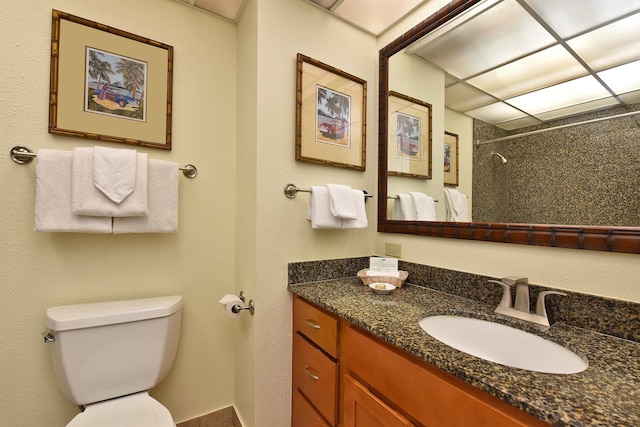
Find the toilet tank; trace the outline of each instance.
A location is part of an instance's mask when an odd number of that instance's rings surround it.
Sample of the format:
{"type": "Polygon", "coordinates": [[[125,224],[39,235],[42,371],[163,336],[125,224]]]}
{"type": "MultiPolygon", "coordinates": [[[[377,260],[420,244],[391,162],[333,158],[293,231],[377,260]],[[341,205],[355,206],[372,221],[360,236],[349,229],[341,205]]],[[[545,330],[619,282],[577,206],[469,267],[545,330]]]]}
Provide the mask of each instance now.
{"type": "Polygon", "coordinates": [[[46,315],[46,325],[55,341],[50,342],[55,376],[61,390],[68,399],[79,406],[151,389],[164,378],[172,366],[177,350],[180,332],[182,301],[182,296],[162,297],[70,305],[48,308],[46,315]]]}

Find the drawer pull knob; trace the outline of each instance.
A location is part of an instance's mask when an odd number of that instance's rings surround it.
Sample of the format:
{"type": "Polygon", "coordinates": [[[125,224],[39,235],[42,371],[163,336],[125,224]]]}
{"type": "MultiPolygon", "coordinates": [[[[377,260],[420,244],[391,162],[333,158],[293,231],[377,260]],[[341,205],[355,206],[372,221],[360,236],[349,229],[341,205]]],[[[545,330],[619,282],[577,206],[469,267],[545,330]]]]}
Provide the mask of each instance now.
{"type": "Polygon", "coordinates": [[[317,381],[319,380],[319,376],[312,374],[309,370],[309,366],[305,366],[305,373],[311,378],[315,381],[317,381]]]}
{"type": "Polygon", "coordinates": [[[314,329],[320,329],[320,325],[316,323],[312,320],[310,319],[306,319],[306,321],[307,325],[314,329]]]}

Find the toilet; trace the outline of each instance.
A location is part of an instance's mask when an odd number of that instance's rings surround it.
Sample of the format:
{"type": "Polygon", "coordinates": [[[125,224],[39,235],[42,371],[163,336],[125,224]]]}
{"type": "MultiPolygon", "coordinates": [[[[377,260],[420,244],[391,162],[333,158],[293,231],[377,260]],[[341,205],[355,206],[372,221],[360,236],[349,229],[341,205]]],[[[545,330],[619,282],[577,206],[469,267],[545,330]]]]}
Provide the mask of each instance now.
{"type": "Polygon", "coordinates": [[[50,345],[54,372],[60,390],[68,400],[85,409],[71,420],[67,427],[176,427],[169,411],[148,394],[148,390],[160,383],[170,370],[176,355],[180,333],[182,302],[182,296],[160,297],[59,306],[49,308],[46,313],[46,325],[49,330],[45,335],[45,341],[50,345]]]}

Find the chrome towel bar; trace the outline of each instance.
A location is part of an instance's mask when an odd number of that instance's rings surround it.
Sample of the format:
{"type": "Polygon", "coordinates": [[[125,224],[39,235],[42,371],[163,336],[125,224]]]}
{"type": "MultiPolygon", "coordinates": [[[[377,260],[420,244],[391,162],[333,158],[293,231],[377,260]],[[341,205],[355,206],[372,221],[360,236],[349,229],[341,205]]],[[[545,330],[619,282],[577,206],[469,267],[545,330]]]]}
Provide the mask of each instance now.
{"type": "MultiPolygon", "coordinates": [[[[305,189],[299,188],[295,185],[290,183],[291,184],[287,184],[284,188],[284,193],[287,197],[291,199],[295,198],[298,192],[303,192],[310,193],[312,189],[305,189]]],[[[364,192],[365,202],[366,202],[368,198],[372,198],[373,196],[372,194],[368,194],[365,190],[361,190],[364,192]]]]}
{"type": "MultiPolygon", "coordinates": [[[[10,151],[10,156],[13,161],[19,164],[27,164],[33,161],[33,159],[37,157],[37,154],[33,152],[30,148],[23,146],[13,146],[10,151]]],[[[197,176],[198,172],[197,168],[192,164],[188,164],[182,167],[179,167],[179,170],[183,171],[184,176],[188,178],[194,178],[197,176]]]]}

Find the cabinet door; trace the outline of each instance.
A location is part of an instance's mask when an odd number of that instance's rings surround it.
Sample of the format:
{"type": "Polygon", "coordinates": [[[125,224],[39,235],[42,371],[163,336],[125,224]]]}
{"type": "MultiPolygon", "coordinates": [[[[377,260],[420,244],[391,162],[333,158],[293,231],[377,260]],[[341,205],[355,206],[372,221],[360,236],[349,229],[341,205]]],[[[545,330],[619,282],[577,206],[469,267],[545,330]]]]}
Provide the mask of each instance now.
{"type": "Polygon", "coordinates": [[[297,388],[294,387],[292,399],[292,427],[331,427],[322,417],[313,406],[297,388]]]}
{"type": "Polygon", "coordinates": [[[388,406],[374,395],[363,385],[349,375],[345,375],[344,380],[344,399],[342,407],[344,411],[344,427],[404,427],[415,426],[410,421],[388,406]]]}

